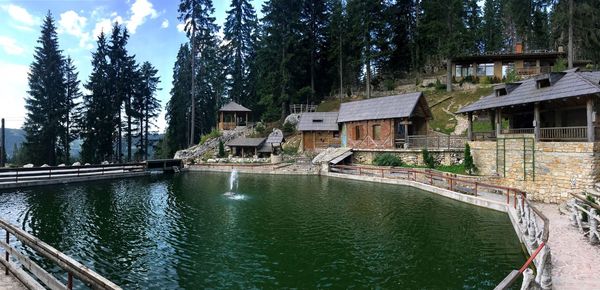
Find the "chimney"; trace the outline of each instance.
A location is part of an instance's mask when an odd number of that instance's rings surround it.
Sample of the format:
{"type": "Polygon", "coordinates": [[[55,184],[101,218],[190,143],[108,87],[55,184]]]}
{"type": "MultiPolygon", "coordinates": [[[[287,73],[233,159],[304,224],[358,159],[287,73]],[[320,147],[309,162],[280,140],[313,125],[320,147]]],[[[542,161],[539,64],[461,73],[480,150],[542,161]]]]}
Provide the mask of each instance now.
{"type": "Polygon", "coordinates": [[[559,45],[558,48],[558,52],[563,53],[564,52],[564,48],[563,45],[559,45]]]}
{"type": "Polygon", "coordinates": [[[519,54],[523,53],[523,46],[522,42],[516,42],[515,47],[515,53],[519,54]]]}

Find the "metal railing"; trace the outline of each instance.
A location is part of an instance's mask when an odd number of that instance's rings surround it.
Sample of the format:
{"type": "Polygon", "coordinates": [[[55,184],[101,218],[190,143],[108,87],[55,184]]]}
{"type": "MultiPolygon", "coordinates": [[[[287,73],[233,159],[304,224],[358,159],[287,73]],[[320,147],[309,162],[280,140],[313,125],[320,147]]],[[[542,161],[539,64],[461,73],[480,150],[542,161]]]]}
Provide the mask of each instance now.
{"type": "Polygon", "coordinates": [[[0,169],[0,184],[7,183],[14,183],[35,181],[52,179],[104,175],[134,172],[141,172],[145,170],[146,164],[144,163],[129,163],[127,164],[109,164],[105,165],[71,166],[38,167],[30,168],[4,168],[0,169]]]}
{"type": "Polygon", "coordinates": [[[29,289],[50,289],[54,290],[65,289],[73,289],[74,283],[74,277],[92,289],[115,290],[119,290],[122,288],[66,255],[62,253],[30,234],[7,222],[0,219],[0,229],[5,230],[5,237],[4,241],[0,241],[0,248],[4,250],[5,254],[2,260],[0,257],[0,262],[6,269],[5,275],[11,273],[29,289]],[[25,254],[10,243],[11,236],[17,239],[20,243],[33,251],[38,255],[52,262],[67,273],[65,282],[63,277],[58,278],[48,272],[36,263],[25,254]]]}
{"type": "Polygon", "coordinates": [[[452,135],[441,136],[439,135],[408,135],[408,148],[414,148],[437,149],[463,149],[468,139],[466,136],[452,135]]]}
{"type": "Polygon", "coordinates": [[[587,127],[584,126],[580,127],[556,127],[540,128],[540,133],[539,140],[558,140],[581,141],[587,141],[587,127]]]}
{"type": "Polygon", "coordinates": [[[512,204],[516,209],[517,203],[517,196],[526,196],[525,192],[514,188],[484,183],[437,172],[430,170],[420,170],[408,168],[399,168],[387,167],[383,168],[375,167],[344,165],[330,165],[329,171],[333,172],[363,176],[371,176],[396,179],[401,179],[423,183],[461,193],[475,196],[479,196],[484,192],[489,193],[491,192],[496,193],[500,196],[506,196],[506,203],[510,206],[512,200],[512,204]]]}
{"type": "Polygon", "coordinates": [[[508,128],[506,129],[501,129],[501,134],[534,134],[534,128],[508,128]]]}

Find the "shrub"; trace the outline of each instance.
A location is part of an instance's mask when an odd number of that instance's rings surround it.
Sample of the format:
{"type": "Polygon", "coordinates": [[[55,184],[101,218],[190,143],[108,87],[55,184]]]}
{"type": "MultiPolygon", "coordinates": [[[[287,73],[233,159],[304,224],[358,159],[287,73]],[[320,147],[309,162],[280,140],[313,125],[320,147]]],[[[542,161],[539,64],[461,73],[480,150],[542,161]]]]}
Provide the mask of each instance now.
{"type": "Polygon", "coordinates": [[[266,128],[264,124],[262,123],[264,122],[258,122],[257,124],[256,122],[255,128],[256,132],[261,135],[265,133],[266,128]]]}
{"type": "Polygon", "coordinates": [[[557,59],[552,69],[555,72],[561,72],[567,69],[568,64],[566,59],[561,57],[557,59]]]}
{"type": "Polygon", "coordinates": [[[221,134],[218,130],[213,128],[211,132],[207,134],[201,136],[199,144],[202,145],[211,139],[220,137],[221,135],[221,134]]]}
{"type": "Polygon", "coordinates": [[[224,145],[222,140],[219,140],[218,155],[219,158],[221,158],[225,157],[225,152],[224,145]]]}
{"type": "Polygon", "coordinates": [[[393,154],[389,153],[384,153],[376,156],[373,161],[373,164],[379,166],[402,166],[403,164],[402,160],[397,156],[393,154]]]}
{"type": "Polygon", "coordinates": [[[296,130],[296,126],[289,122],[285,122],[283,126],[283,132],[289,135],[289,134],[293,134],[296,130]]]}
{"type": "Polygon", "coordinates": [[[294,156],[298,154],[299,145],[290,145],[292,144],[285,146],[281,149],[283,149],[283,154],[288,155],[294,156]]]}
{"type": "Polygon", "coordinates": [[[395,83],[393,79],[388,79],[390,78],[383,80],[383,85],[386,91],[391,91],[395,89],[395,83]]]}
{"type": "Polygon", "coordinates": [[[470,146],[467,142],[465,145],[464,154],[464,171],[470,175],[477,170],[476,166],[474,165],[473,158],[471,154],[470,146]]]}
{"type": "Polygon", "coordinates": [[[491,84],[491,80],[488,76],[484,76],[479,79],[479,84],[486,85],[491,84]]]}
{"type": "Polygon", "coordinates": [[[515,69],[512,69],[508,71],[506,77],[505,76],[505,81],[506,83],[510,83],[515,82],[520,80],[520,76],[517,73],[515,69]]]}
{"type": "Polygon", "coordinates": [[[427,168],[431,168],[432,169],[436,167],[436,162],[434,157],[427,149],[423,149],[422,152],[422,154],[423,160],[427,168]]]}
{"type": "Polygon", "coordinates": [[[446,84],[440,83],[442,82],[438,79],[436,79],[435,85],[435,89],[438,90],[446,90],[446,84]]]}

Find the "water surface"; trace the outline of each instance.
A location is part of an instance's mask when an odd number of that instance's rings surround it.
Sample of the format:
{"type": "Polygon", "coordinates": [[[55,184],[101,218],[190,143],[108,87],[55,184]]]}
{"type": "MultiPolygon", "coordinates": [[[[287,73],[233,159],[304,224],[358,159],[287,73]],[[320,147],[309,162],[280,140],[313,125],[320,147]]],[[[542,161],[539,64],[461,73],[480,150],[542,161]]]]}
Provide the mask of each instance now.
{"type": "Polygon", "coordinates": [[[525,262],[516,236],[506,214],[465,204],[409,187],[362,182],[314,176],[280,176],[240,174],[236,196],[224,196],[229,190],[229,175],[218,173],[185,173],[182,174],[31,188],[18,191],[0,192],[0,217],[9,220],[127,289],[270,288],[331,288],[444,289],[469,289],[492,288],[510,272],[525,262]]]}

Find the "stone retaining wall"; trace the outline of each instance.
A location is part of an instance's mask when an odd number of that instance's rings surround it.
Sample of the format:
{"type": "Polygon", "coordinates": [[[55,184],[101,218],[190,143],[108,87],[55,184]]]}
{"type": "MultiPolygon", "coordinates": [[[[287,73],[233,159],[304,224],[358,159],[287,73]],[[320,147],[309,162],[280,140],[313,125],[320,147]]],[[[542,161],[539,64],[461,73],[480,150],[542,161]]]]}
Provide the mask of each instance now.
{"type": "Polygon", "coordinates": [[[497,172],[497,150],[495,141],[475,141],[469,142],[475,165],[479,169],[478,173],[489,177],[489,182],[501,185],[518,188],[527,192],[532,200],[541,201],[548,203],[558,203],[566,200],[571,192],[579,193],[593,186],[597,182],[600,168],[600,158],[597,153],[600,152],[600,143],[576,142],[535,142],[534,180],[530,175],[525,176],[528,180],[524,180],[524,173],[523,140],[516,140],[508,139],[506,143],[506,159],[505,168],[506,176],[502,177],[503,172],[497,172]]]}
{"type": "MultiPolygon", "coordinates": [[[[422,156],[422,149],[403,149],[387,150],[381,149],[377,150],[353,149],[352,161],[356,164],[372,164],[373,159],[378,155],[384,153],[390,153],[399,157],[405,164],[412,165],[425,165],[422,156]]],[[[464,156],[464,151],[461,149],[429,149],[429,151],[436,159],[439,164],[446,165],[454,165],[462,163],[464,156]]]]}

